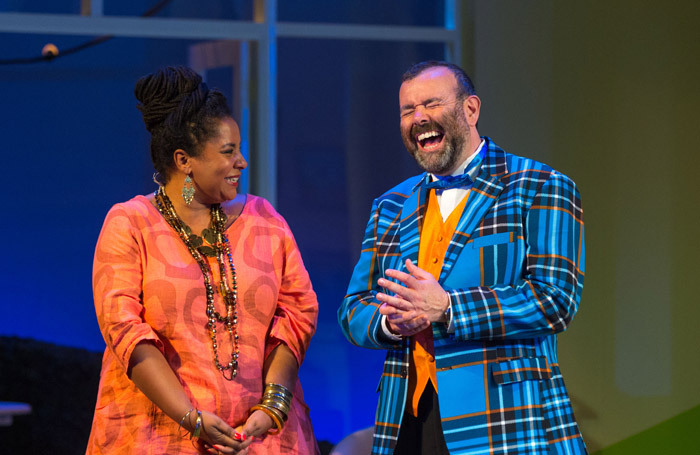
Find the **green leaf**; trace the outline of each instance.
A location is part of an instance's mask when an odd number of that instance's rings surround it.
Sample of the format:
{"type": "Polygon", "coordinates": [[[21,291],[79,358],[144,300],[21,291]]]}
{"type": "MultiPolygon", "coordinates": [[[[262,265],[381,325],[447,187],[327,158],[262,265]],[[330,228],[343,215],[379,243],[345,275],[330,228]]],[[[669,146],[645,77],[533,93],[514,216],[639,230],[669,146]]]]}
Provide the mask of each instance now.
{"type": "Polygon", "coordinates": [[[216,257],[216,251],[212,248],[208,246],[202,246],[198,247],[199,252],[202,254],[209,257],[216,257]]]}
{"type": "Polygon", "coordinates": [[[203,245],[203,241],[202,238],[196,235],[190,235],[189,239],[190,243],[194,248],[198,248],[203,245]]]}
{"type": "Polygon", "coordinates": [[[216,243],[217,240],[216,235],[214,231],[208,228],[207,228],[202,231],[202,235],[205,240],[212,245],[216,243]]]}

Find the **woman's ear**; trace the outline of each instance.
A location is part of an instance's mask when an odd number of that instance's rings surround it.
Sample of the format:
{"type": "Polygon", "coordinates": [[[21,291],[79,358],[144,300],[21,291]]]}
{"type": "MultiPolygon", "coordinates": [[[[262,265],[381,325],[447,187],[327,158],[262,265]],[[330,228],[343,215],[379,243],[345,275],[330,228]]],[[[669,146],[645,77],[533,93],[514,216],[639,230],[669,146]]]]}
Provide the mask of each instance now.
{"type": "Polygon", "coordinates": [[[177,149],[173,154],[173,158],[175,166],[178,170],[188,175],[191,173],[191,164],[190,166],[191,157],[187,153],[187,152],[182,149],[177,149]]]}

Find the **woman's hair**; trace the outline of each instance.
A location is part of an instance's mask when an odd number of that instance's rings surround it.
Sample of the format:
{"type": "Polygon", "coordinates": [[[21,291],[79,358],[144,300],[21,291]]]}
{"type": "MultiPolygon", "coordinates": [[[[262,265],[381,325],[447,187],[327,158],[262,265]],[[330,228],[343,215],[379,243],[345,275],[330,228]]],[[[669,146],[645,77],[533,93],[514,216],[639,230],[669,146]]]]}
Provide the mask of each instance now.
{"type": "Polygon", "coordinates": [[[146,128],[151,134],[150,152],[153,164],[163,183],[167,183],[174,168],[173,154],[176,149],[183,149],[191,156],[199,156],[205,143],[214,136],[218,121],[231,116],[231,111],[223,94],[217,90],[209,90],[199,74],[186,67],[178,66],[161,68],[154,73],[141,77],[136,83],[134,92],[139,103],[137,107],[141,111],[146,128]]]}

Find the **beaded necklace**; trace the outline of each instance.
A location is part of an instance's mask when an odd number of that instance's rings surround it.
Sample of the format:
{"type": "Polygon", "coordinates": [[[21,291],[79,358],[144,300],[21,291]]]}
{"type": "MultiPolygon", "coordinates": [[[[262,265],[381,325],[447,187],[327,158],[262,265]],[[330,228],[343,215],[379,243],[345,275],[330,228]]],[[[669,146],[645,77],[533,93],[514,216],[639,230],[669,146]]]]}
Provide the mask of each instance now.
{"type": "Polygon", "coordinates": [[[219,291],[226,305],[226,316],[221,315],[214,307],[214,298],[213,275],[210,265],[200,250],[201,246],[194,244],[191,239],[191,229],[179,218],[162,185],[154,194],[158,210],[183,241],[198,265],[203,274],[207,301],[206,312],[208,319],[208,330],[211,337],[215,366],[227,380],[232,380],[237,376],[239,351],[237,327],[237,287],[236,274],[228,239],[224,232],[226,220],[223,210],[219,204],[212,205],[210,210],[211,216],[211,225],[215,240],[212,244],[220,271],[219,291]],[[216,323],[222,323],[229,334],[232,347],[231,359],[225,366],[219,362],[216,323]],[[226,256],[228,261],[233,289],[230,289],[226,277],[226,256]]]}

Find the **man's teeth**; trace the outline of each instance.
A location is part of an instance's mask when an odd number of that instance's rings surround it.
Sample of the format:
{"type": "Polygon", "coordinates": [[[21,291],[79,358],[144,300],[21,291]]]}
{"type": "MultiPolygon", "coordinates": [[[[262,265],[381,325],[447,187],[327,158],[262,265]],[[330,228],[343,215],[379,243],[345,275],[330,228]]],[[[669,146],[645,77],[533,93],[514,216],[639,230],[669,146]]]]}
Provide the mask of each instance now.
{"type": "Polygon", "coordinates": [[[439,136],[441,134],[436,131],[430,131],[421,134],[417,136],[417,140],[420,141],[426,140],[427,139],[431,137],[439,136]]]}
{"type": "Polygon", "coordinates": [[[239,177],[227,177],[226,180],[233,182],[237,182],[239,179],[239,177]]]}

